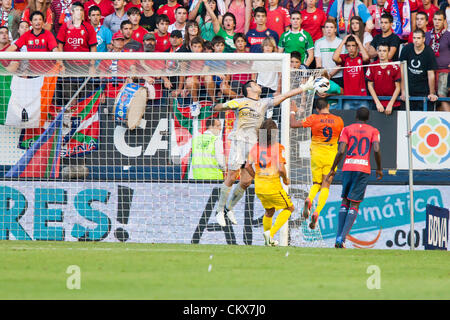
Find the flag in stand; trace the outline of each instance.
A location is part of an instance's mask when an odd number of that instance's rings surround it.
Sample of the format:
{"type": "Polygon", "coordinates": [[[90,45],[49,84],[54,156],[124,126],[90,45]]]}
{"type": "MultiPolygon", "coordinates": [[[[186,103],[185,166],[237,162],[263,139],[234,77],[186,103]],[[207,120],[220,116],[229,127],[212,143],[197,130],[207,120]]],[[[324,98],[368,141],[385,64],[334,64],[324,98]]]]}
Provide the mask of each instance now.
{"type": "MultiPolygon", "coordinates": [[[[71,107],[72,112],[70,116],[69,123],[64,123],[63,138],[62,157],[80,156],[86,153],[97,149],[100,131],[99,126],[99,109],[100,99],[103,92],[103,86],[90,95],[80,101],[75,105],[71,107]]],[[[44,128],[37,128],[35,129],[23,129],[19,141],[19,148],[26,149],[30,148],[34,142],[38,140],[41,134],[44,132],[44,128]]],[[[49,115],[57,115],[53,107],[49,115]]]]}
{"type": "Polygon", "coordinates": [[[198,105],[200,108],[200,113],[194,117],[191,112],[191,110],[196,109],[188,105],[186,106],[180,106],[178,99],[173,99],[174,123],[174,128],[177,147],[180,154],[181,159],[182,179],[186,179],[186,175],[189,171],[189,167],[191,151],[191,143],[194,133],[194,120],[198,119],[200,123],[198,130],[201,135],[206,129],[205,123],[207,119],[218,115],[218,112],[213,112],[212,107],[212,101],[199,101],[198,105]]]}
{"type": "Polygon", "coordinates": [[[57,116],[50,125],[32,146],[19,160],[6,174],[5,177],[25,177],[48,178],[58,178],[60,169],[60,158],[62,142],[62,132],[64,108],[57,116]]]}
{"type": "Polygon", "coordinates": [[[392,27],[393,31],[395,34],[400,36],[402,33],[402,20],[400,15],[399,8],[397,0],[393,0],[391,5],[390,12],[393,17],[393,25],[392,27]]]}

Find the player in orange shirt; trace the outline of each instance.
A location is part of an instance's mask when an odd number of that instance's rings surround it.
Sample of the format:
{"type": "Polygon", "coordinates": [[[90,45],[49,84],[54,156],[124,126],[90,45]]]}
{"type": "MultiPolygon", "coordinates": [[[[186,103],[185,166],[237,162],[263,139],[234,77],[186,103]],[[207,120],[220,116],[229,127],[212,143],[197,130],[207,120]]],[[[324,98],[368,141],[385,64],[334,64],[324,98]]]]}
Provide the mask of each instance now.
{"type": "Polygon", "coordinates": [[[315,100],[315,104],[318,114],[313,114],[306,118],[301,120],[296,120],[295,116],[297,109],[295,105],[291,106],[290,126],[293,128],[310,127],[312,136],[310,149],[311,153],[311,166],[313,183],[308,196],[305,200],[303,216],[306,220],[309,216],[311,207],[315,197],[320,190],[320,193],[317,207],[311,218],[310,228],[314,229],[317,223],[318,217],[326,202],[328,197],[331,180],[327,181],[325,178],[331,168],[338,149],[338,140],[341,132],[344,126],[343,120],[338,116],[334,115],[329,112],[329,105],[325,98],[319,98],[315,100]]]}
{"type": "Polygon", "coordinates": [[[255,192],[265,209],[265,214],[263,218],[263,224],[265,244],[272,246],[277,246],[278,242],[273,238],[277,231],[286,223],[294,209],[294,206],[289,196],[284,189],[280,181],[280,176],[285,185],[289,185],[285,165],[286,161],[283,155],[284,151],[284,146],[277,142],[278,131],[276,123],[272,119],[267,119],[262,124],[259,131],[258,143],[253,146],[250,152],[245,168],[255,180],[255,192]],[[278,215],[272,227],[272,218],[276,210],[283,209],[278,215]]]}

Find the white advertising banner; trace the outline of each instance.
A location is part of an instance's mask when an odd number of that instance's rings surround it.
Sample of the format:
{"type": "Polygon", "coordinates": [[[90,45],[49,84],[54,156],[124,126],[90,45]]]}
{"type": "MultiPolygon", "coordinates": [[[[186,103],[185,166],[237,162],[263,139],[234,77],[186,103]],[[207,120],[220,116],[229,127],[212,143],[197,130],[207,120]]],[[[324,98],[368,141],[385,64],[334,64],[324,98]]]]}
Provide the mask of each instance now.
{"type": "MultiPolygon", "coordinates": [[[[411,112],[411,119],[413,166],[414,169],[432,169],[441,170],[450,168],[450,114],[447,112],[411,112]]],[[[408,169],[408,145],[406,137],[407,130],[406,115],[405,111],[398,112],[397,156],[397,169],[408,169]]],[[[388,143],[388,138],[385,138],[381,143],[388,143]]]]}
{"type": "MultiPolygon", "coordinates": [[[[235,209],[238,225],[220,227],[215,221],[215,207],[219,193],[219,184],[159,183],[60,182],[50,186],[48,182],[10,182],[0,184],[0,240],[35,240],[133,242],[148,243],[182,243],[263,245],[262,218],[264,211],[259,200],[250,192],[239,202],[235,209]]],[[[410,223],[409,206],[409,194],[407,186],[388,186],[372,185],[367,187],[365,199],[361,205],[359,214],[347,241],[347,248],[408,249],[410,223]]],[[[419,250],[424,248],[425,211],[428,204],[446,208],[450,208],[450,186],[416,186],[414,194],[416,246],[419,250]]],[[[341,187],[332,185],[328,201],[319,218],[319,224],[326,246],[333,247],[336,235],[341,187]]],[[[297,210],[302,207],[302,199],[293,199],[297,210]]],[[[290,232],[301,232],[293,228],[290,232]]]]}

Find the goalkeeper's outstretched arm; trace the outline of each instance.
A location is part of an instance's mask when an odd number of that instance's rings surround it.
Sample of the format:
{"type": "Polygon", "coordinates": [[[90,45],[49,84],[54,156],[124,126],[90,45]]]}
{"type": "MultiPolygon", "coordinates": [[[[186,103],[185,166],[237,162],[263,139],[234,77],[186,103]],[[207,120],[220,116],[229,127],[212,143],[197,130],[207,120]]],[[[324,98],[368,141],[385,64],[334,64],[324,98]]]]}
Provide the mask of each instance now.
{"type": "Polygon", "coordinates": [[[289,98],[297,95],[309,90],[312,90],[314,87],[314,80],[313,76],[311,76],[306,83],[303,84],[298,87],[300,88],[293,89],[285,93],[278,95],[273,98],[274,100],[273,104],[275,105],[275,106],[280,104],[285,100],[289,98]]]}

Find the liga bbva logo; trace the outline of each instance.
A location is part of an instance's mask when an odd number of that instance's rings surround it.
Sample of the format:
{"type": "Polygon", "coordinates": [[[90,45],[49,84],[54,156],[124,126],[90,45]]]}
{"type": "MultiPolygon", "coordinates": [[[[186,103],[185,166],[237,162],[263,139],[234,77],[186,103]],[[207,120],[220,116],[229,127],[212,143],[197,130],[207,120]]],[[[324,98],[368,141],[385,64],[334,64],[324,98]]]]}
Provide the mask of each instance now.
{"type": "Polygon", "coordinates": [[[442,117],[434,116],[427,116],[417,121],[412,130],[412,151],[415,158],[425,164],[429,164],[434,165],[443,163],[450,158],[450,123],[442,117]]]}

